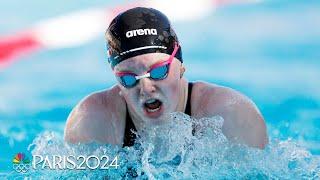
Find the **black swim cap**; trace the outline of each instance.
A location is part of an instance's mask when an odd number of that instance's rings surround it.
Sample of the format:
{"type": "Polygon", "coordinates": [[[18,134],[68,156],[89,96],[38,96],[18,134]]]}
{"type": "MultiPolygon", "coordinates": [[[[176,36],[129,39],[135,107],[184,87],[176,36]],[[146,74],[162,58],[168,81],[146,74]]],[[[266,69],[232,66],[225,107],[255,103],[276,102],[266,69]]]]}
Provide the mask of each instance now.
{"type": "MultiPolygon", "coordinates": [[[[168,19],[164,14],[157,10],[151,8],[138,7],[130,9],[120,14],[113,19],[108,28],[106,32],[107,45],[109,57],[109,62],[112,68],[121,62],[128,58],[143,54],[150,53],[156,53],[154,52],[165,53],[171,55],[174,49],[175,43],[178,43],[178,39],[168,19]]],[[[181,46],[175,56],[178,59],[183,63],[182,57],[181,46]]]]}

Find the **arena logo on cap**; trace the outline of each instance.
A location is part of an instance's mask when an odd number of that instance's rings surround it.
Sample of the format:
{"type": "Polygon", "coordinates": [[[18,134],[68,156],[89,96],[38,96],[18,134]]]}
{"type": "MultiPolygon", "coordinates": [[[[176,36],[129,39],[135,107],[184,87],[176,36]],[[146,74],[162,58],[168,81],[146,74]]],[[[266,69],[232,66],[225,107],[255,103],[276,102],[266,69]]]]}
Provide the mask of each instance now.
{"type": "Polygon", "coordinates": [[[134,30],[128,31],[126,33],[126,37],[129,38],[134,36],[149,35],[157,35],[157,30],[155,29],[138,29],[134,30]]]}

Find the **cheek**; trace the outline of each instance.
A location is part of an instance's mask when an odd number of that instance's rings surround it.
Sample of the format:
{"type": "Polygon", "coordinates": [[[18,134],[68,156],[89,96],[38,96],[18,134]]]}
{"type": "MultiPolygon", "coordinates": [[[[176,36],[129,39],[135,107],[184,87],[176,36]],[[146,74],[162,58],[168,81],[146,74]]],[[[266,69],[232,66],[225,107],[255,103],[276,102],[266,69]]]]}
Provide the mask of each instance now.
{"type": "Polygon", "coordinates": [[[121,89],[122,95],[126,101],[127,103],[131,104],[135,102],[136,102],[137,97],[136,96],[136,92],[135,94],[136,90],[134,89],[127,89],[123,87],[121,89]]]}
{"type": "Polygon", "coordinates": [[[178,91],[179,87],[178,89],[178,85],[179,83],[178,82],[180,81],[173,80],[172,82],[171,80],[169,84],[168,82],[168,87],[169,91],[175,95],[178,91]]]}
{"type": "Polygon", "coordinates": [[[170,98],[172,100],[178,99],[179,86],[180,82],[180,76],[179,71],[175,69],[175,70],[170,72],[164,83],[165,83],[167,93],[166,91],[166,93],[169,99],[170,98]]]}

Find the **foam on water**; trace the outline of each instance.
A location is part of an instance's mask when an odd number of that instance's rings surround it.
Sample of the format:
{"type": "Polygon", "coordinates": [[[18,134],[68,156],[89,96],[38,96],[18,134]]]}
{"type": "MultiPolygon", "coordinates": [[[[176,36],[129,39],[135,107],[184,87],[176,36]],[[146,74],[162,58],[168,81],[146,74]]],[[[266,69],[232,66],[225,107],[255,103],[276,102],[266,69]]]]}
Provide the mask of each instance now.
{"type": "MultiPolygon", "coordinates": [[[[61,135],[54,132],[46,132],[39,135],[29,147],[33,155],[72,155],[76,156],[83,155],[87,156],[92,155],[100,156],[105,155],[112,157],[119,156],[118,163],[121,166],[117,169],[101,170],[38,170],[31,169],[24,177],[28,176],[34,178],[44,178],[48,177],[52,178],[67,177],[88,179],[106,177],[113,179],[138,177],[140,179],[183,179],[187,178],[206,179],[234,179],[243,178],[247,179],[254,178],[262,179],[277,178],[284,179],[299,178],[297,179],[306,178],[316,179],[320,177],[320,157],[312,154],[308,151],[290,139],[283,141],[272,140],[265,150],[261,150],[231,143],[227,139],[222,133],[222,129],[223,119],[218,116],[210,118],[193,119],[182,113],[174,113],[170,115],[168,123],[147,129],[140,133],[135,145],[136,146],[123,148],[110,145],[103,145],[94,143],[73,145],[65,143],[61,135]]],[[[6,176],[8,178],[18,176],[14,172],[6,176]]]]}

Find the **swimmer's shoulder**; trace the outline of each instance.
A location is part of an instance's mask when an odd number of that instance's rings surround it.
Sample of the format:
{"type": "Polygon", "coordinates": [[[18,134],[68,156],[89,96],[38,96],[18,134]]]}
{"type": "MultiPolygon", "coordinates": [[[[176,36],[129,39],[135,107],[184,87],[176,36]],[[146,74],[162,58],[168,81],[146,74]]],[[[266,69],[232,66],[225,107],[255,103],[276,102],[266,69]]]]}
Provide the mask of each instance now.
{"type": "Polygon", "coordinates": [[[267,136],[266,127],[263,117],[259,110],[252,100],[243,94],[231,88],[205,82],[196,82],[195,81],[191,99],[192,103],[192,112],[196,118],[209,117],[219,115],[224,119],[223,132],[229,139],[249,145],[255,147],[263,148],[267,144],[268,140],[267,136]]]}
{"type": "Polygon", "coordinates": [[[125,125],[125,119],[126,105],[124,99],[119,95],[119,91],[120,91],[118,86],[114,86],[108,89],[90,94],[78,103],[71,112],[67,120],[65,131],[65,140],[72,143],[85,142],[94,142],[116,144],[121,144],[122,142],[125,125]]]}
{"type": "Polygon", "coordinates": [[[193,82],[193,86],[191,99],[193,112],[195,112],[195,114],[208,113],[209,116],[211,112],[215,114],[215,113],[231,106],[238,103],[245,103],[256,108],[251,100],[247,97],[241,93],[231,88],[211,83],[201,81],[193,82]],[[199,112],[201,113],[196,113],[199,112]]]}
{"type": "Polygon", "coordinates": [[[195,81],[197,82],[193,82],[192,95],[191,94],[192,109],[192,113],[193,115],[201,117],[206,116],[210,116],[215,114],[217,110],[224,106],[227,102],[227,98],[228,99],[241,96],[241,94],[230,88],[211,83],[200,81],[195,81]]]}

